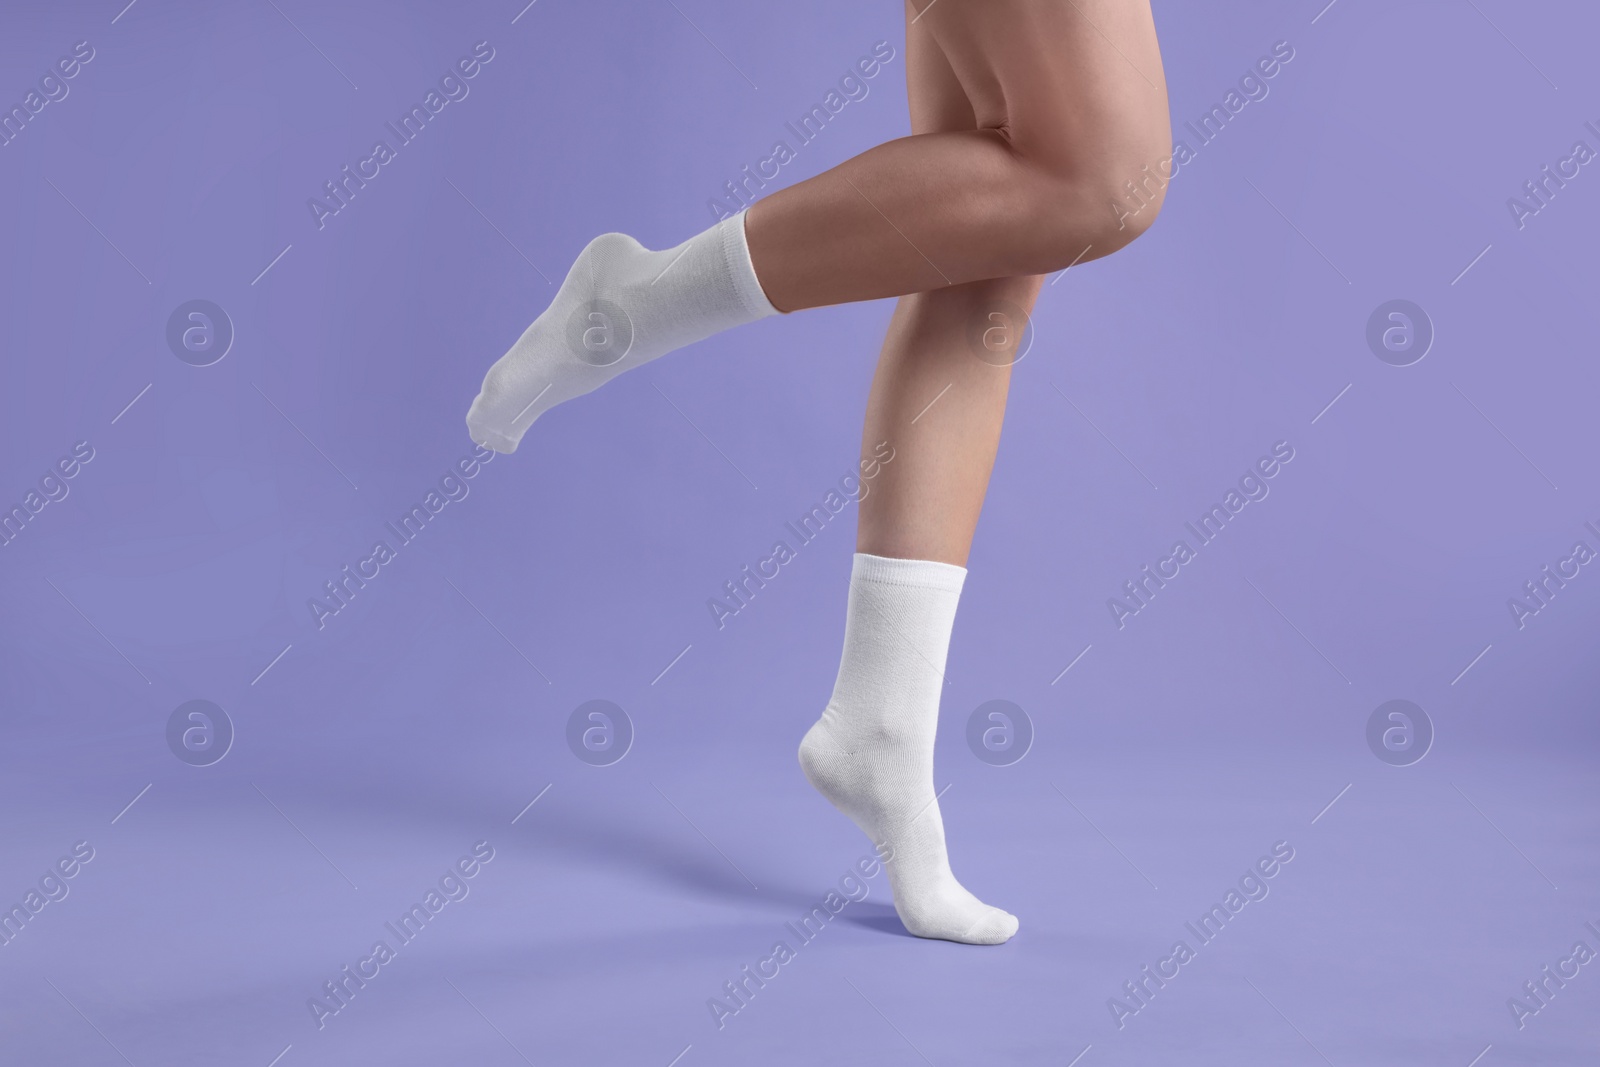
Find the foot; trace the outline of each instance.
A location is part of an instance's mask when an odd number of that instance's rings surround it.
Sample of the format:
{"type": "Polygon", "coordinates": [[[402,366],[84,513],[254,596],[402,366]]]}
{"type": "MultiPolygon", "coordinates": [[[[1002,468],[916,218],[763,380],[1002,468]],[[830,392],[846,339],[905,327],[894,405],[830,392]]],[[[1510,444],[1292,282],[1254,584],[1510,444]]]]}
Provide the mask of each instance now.
{"type": "Polygon", "coordinates": [[[745,242],[742,213],[717,224],[673,249],[651,252],[630,236],[613,232],[593,239],[579,255],[549,307],[526,329],[511,349],[490,368],[466,418],[473,441],[502,453],[514,452],[524,433],[541,414],[557,404],[592,391],[624,371],[717,332],[775,313],[756,279],[745,242]]]}
{"type": "Polygon", "coordinates": [[[958,882],[949,866],[940,811],[932,783],[932,741],[884,729],[867,738],[846,728],[832,703],[801,741],[799,759],[809,782],[877,844],[887,846],[885,866],[889,875],[896,911],[907,930],[916,936],[972,944],[994,945],[1007,941],[1018,929],[1018,919],[1004,910],[983,903],[958,882]],[[840,733],[852,738],[848,747],[840,742],[840,733]]]}

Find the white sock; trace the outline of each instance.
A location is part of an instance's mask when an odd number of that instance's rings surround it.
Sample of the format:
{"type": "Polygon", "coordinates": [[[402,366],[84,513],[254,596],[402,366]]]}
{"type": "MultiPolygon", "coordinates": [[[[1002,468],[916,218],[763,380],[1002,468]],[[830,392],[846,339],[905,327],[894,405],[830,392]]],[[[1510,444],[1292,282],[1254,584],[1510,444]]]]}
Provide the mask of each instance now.
{"type": "Polygon", "coordinates": [[[1017,918],[978,900],[957,881],[949,866],[940,811],[933,785],[933,753],[947,649],[966,569],[941,562],[887,558],[857,552],[851,578],[843,655],[831,701],[800,743],[800,762],[809,781],[874,841],[893,849],[887,866],[897,912],[906,928],[917,936],[977,944],[1000,944],[1016,932],[1017,918]]]}
{"type": "Polygon", "coordinates": [[[557,404],[592,391],[621,372],[715,333],[777,313],[757,281],[745,237],[743,211],[669,250],[650,251],[626,234],[608,233],[596,238],[581,252],[549,307],[528,327],[509,351],[490,368],[466,418],[472,441],[504,453],[513,452],[527,429],[540,414],[557,404]]]}

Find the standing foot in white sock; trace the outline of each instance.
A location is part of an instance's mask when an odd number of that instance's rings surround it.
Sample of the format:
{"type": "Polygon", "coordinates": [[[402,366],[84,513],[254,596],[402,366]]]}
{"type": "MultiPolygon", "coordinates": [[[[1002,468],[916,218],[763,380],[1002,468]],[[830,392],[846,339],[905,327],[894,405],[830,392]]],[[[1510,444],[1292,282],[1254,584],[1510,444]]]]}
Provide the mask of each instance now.
{"type": "Polygon", "coordinates": [[[590,392],[618,374],[664,354],[727,329],[777,313],[763,292],[750,260],[742,211],[672,249],[651,252],[627,235],[610,232],[594,239],[579,255],[549,307],[525,331],[508,352],[490,368],[466,418],[472,441],[506,454],[515,450],[523,434],[540,414],[559,403],[590,392]]]}
{"type": "Polygon", "coordinates": [[[836,807],[854,821],[875,844],[890,846],[891,858],[886,861],[896,910],[908,931],[918,936],[974,944],[1000,944],[1018,929],[1017,918],[976,898],[957,881],[949,866],[940,811],[933,785],[933,753],[946,653],[966,569],[940,562],[896,559],[856,553],[852,572],[843,656],[832,699],[800,744],[799,759],[808,780],[836,807]]]}

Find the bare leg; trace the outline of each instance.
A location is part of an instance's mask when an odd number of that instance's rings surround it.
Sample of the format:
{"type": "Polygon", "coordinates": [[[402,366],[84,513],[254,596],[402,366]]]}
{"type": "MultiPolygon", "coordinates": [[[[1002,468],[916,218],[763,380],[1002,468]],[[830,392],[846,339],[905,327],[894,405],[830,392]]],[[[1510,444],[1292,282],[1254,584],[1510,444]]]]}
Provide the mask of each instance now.
{"type": "Polygon", "coordinates": [[[769,299],[783,311],[918,292],[976,280],[1046,273],[1117,250],[1143,231],[1156,214],[1171,144],[1164,76],[1148,0],[920,0],[908,0],[908,78],[912,81],[913,135],[874,148],[831,170],[766,197],[749,210],[746,220],[751,257],[769,299]],[[963,127],[917,121],[917,49],[939,52],[971,115],[963,127]],[[1128,197],[1125,182],[1141,183],[1155,204],[1132,219],[1120,220],[1112,201],[1128,197]]]}
{"type": "MultiPolygon", "coordinates": [[[[863,440],[863,457],[881,458],[884,442],[894,449],[861,501],[858,553],[853,566],[841,665],[831,700],[800,745],[800,762],[810,782],[873,840],[885,857],[897,911],[910,933],[974,944],[1000,944],[1017,932],[1018,919],[968,892],[951,871],[933,776],[933,759],[946,653],[969,548],[997,448],[1011,370],[1042,277],[1027,275],[966,282],[902,297],[895,311],[873,383],[863,440]]],[[[977,114],[951,63],[936,41],[915,33],[908,43],[907,69],[914,131],[922,138],[973,130],[977,114]]]]}
{"type": "MultiPolygon", "coordinates": [[[[870,456],[882,441],[894,448],[895,459],[884,467],[860,505],[857,551],[886,557],[929,560],[965,566],[999,441],[1011,368],[1043,277],[1023,276],[976,281],[901,297],[893,316],[873,380],[863,435],[863,458],[870,456]]],[[[976,132],[977,113],[943,48],[928,34],[917,31],[922,22],[911,25],[907,45],[908,97],[915,140],[976,132]]]]}
{"type": "Polygon", "coordinates": [[[898,303],[874,376],[863,436],[864,459],[883,441],[894,449],[894,460],[883,466],[860,505],[857,550],[875,555],[965,565],[998,446],[1013,358],[1043,277],[1033,276],[982,281],[904,297],[898,303]],[[973,348],[987,338],[982,359],[973,348]]]}
{"type": "MultiPolygon", "coordinates": [[[[475,442],[509,453],[541,413],[657,356],[776,311],[942,290],[998,279],[1036,276],[1111,253],[1142,233],[1158,213],[1171,156],[1166,96],[1149,0],[926,0],[907,0],[907,63],[914,134],[871,150],[821,175],[785,189],[672,249],[652,252],[624,234],[603,234],[583,250],[550,305],[489,371],[466,419],[475,442]]],[[[914,302],[898,314],[891,360],[880,373],[890,394],[911,396],[958,353],[946,330],[1000,294],[1024,292],[1007,283],[930,300],[914,302]],[[934,368],[897,366],[922,347],[939,350],[934,368]]],[[[937,542],[925,555],[963,559],[995,443],[965,449],[956,430],[957,469],[923,469],[924,477],[955,479],[968,535],[937,542]]],[[[972,411],[945,416],[970,431],[1003,409],[1004,375],[992,375],[971,395],[972,411]]],[[[904,523],[869,524],[865,536],[922,536],[904,523]]],[[[913,463],[895,478],[927,495],[913,463]]],[[[874,402],[892,423],[898,404],[875,394],[874,402]]],[[[952,502],[937,493],[926,498],[935,506],[952,502]]]]}

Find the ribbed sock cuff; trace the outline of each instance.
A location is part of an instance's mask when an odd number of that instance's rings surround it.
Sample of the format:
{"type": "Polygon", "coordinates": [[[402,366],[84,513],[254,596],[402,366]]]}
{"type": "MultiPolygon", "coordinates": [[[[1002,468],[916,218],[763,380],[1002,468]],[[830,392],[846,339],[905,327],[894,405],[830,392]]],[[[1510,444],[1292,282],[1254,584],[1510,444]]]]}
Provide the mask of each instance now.
{"type": "Polygon", "coordinates": [[[852,582],[858,581],[946,591],[957,593],[961,592],[967,572],[966,568],[944,562],[884,557],[859,552],[854,555],[852,582]]]}
{"type": "Polygon", "coordinates": [[[722,228],[722,243],[731,278],[738,294],[752,321],[780,313],[767,297],[755,272],[748,246],[745,230],[746,210],[717,224],[722,228]]]}

